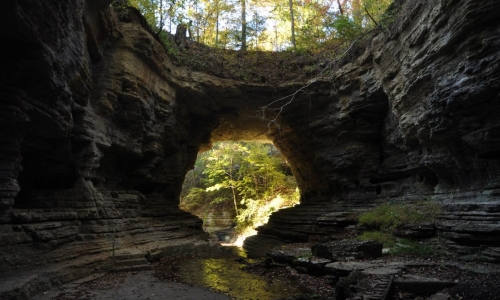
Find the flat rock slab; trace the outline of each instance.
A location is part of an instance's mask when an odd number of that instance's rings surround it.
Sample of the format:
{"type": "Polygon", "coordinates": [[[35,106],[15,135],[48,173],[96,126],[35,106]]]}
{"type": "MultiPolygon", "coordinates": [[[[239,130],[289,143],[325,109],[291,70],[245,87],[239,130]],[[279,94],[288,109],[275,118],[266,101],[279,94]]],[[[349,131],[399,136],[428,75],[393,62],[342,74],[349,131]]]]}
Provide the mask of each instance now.
{"type": "Polygon", "coordinates": [[[267,253],[267,256],[271,258],[274,262],[282,264],[293,264],[293,262],[296,258],[294,255],[280,251],[271,251],[267,253]]]}
{"type": "Polygon", "coordinates": [[[377,267],[373,264],[368,262],[336,262],[325,265],[325,271],[326,273],[335,275],[340,276],[347,276],[352,272],[357,270],[361,271],[367,269],[377,267]]]}
{"type": "Polygon", "coordinates": [[[381,268],[371,268],[365,269],[361,272],[364,274],[369,275],[383,275],[385,276],[394,275],[400,272],[402,270],[397,268],[383,267],[379,267],[381,268]]]}
{"type": "Polygon", "coordinates": [[[315,275],[324,275],[324,267],[329,263],[331,263],[331,261],[327,259],[318,258],[314,259],[302,258],[300,258],[293,261],[293,267],[300,271],[305,270],[304,274],[305,273],[307,273],[315,275]]]}

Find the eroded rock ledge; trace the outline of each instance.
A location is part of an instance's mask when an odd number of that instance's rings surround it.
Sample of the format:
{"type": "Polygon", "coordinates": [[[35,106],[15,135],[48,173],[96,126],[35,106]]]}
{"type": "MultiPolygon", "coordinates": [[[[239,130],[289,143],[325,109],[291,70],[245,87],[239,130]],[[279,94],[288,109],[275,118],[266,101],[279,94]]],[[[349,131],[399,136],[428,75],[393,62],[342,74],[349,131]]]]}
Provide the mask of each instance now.
{"type": "Polygon", "coordinates": [[[342,66],[332,78],[315,81],[289,105],[283,109],[278,128],[255,116],[258,108],[295,91],[307,83],[289,83],[278,87],[225,80],[175,67],[160,44],[141,24],[141,18],[131,11],[117,15],[107,1],[97,0],[39,3],[20,0],[6,3],[0,18],[2,48],[0,83],[0,244],[2,278],[8,271],[99,256],[102,260],[110,254],[113,234],[119,247],[157,251],[163,247],[204,238],[199,219],[178,209],[178,199],[184,176],[194,163],[198,151],[219,140],[270,140],[280,149],[290,162],[302,194],[301,205],[274,214],[269,224],[259,229],[259,235],[245,243],[248,249],[294,240],[307,240],[309,235],[327,234],[350,224],[347,215],[388,200],[413,201],[428,198],[443,202],[445,210],[437,225],[440,234],[460,245],[500,247],[500,120],[499,116],[500,70],[500,32],[496,14],[500,9],[499,1],[408,1],[403,15],[390,31],[377,35],[363,55],[342,66]]]}

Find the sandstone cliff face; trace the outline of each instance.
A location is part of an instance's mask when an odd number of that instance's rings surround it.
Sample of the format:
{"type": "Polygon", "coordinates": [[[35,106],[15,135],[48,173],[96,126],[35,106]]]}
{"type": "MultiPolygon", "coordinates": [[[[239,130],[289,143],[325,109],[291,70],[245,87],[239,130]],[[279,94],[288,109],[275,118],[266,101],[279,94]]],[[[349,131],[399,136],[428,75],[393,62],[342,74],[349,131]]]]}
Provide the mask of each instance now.
{"type": "MultiPolygon", "coordinates": [[[[66,2],[52,1],[44,5],[19,0],[8,4],[2,12],[0,24],[2,41],[0,127],[0,270],[2,278],[10,276],[13,269],[28,270],[28,274],[38,274],[38,266],[53,265],[63,267],[88,266],[80,275],[93,270],[97,260],[99,267],[109,266],[113,245],[118,250],[139,250],[153,258],[182,244],[192,245],[193,241],[207,238],[200,219],[178,208],[179,195],[186,172],[191,168],[200,149],[208,147],[214,140],[266,139],[267,123],[253,117],[255,109],[271,100],[273,95],[261,96],[270,88],[263,85],[248,85],[190,72],[173,66],[164,48],[145,27],[143,18],[132,10],[118,13],[114,12],[109,1],[95,0],[66,2]]],[[[71,280],[78,272],[59,272],[63,279],[45,281],[71,280]]],[[[39,288],[21,283],[24,297],[39,288]]]]}
{"type": "Polygon", "coordinates": [[[309,90],[312,101],[306,96],[286,107],[282,116],[282,132],[273,133],[274,141],[295,167],[294,174],[302,185],[303,198],[300,206],[274,214],[269,224],[259,229],[260,235],[245,242],[248,249],[262,248],[262,244],[294,239],[306,240],[310,234],[323,234],[350,224],[348,216],[377,203],[389,201],[415,201],[429,198],[443,203],[445,211],[437,225],[441,235],[463,245],[500,245],[498,221],[500,216],[498,131],[499,127],[499,67],[500,31],[493,12],[499,12],[499,1],[438,1],[432,5],[427,1],[411,1],[404,5],[404,16],[386,33],[378,35],[364,54],[341,68],[336,74],[329,87],[309,90]]]}
{"type": "Polygon", "coordinates": [[[155,251],[170,244],[182,243],[204,237],[199,219],[178,209],[178,199],[185,173],[193,164],[199,150],[218,140],[271,140],[281,150],[291,164],[302,194],[301,205],[274,214],[269,224],[261,228],[258,236],[249,240],[245,246],[250,249],[289,240],[306,240],[310,234],[324,234],[350,224],[348,215],[387,200],[412,201],[429,197],[444,203],[446,209],[437,227],[444,236],[462,244],[500,245],[500,167],[499,68],[500,30],[495,18],[500,8],[498,1],[451,0],[407,2],[404,14],[389,32],[377,35],[363,55],[344,65],[332,78],[317,80],[300,93],[278,118],[279,128],[255,116],[258,108],[295,91],[307,83],[291,83],[276,87],[225,80],[175,67],[163,48],[141,24],[141,18],[131,11],[117,15],[109,5],[111,1],[83,0],[62,4],[56,1],[41,4],[18,0],[6,4],[0,19],[2,54],[0,81],[0,231],[1,271],[102,255],[101,260],[110,255],[113,231],[121,248],[141,247],[146,251],[155,251]]]}
{"type": "Polygon", "coordinates": [[[119,22],[108,1],[53,1],[45,5],[18,0],[11,3],[2,18],[2,38],[6,47],[2,47],[1,97],[0,202],[0,223],[1,271],[52,263],[100,253],[110,256],[114,236],[117,249],[141,246],[142,250],[155,249],[167,243],[195,240],[205,236],[201,229],[201,220],[178,209],[178,197],[185,173],[194,160],[201,142],[208,140],[208,133],[196,130],[200,126],[212,126],[210,121],[204,122],[191,116],[189,111],[179,105],[169,59],[164,50],[141,26],[137,16],[122,16],[126,22],[119,22]]]}

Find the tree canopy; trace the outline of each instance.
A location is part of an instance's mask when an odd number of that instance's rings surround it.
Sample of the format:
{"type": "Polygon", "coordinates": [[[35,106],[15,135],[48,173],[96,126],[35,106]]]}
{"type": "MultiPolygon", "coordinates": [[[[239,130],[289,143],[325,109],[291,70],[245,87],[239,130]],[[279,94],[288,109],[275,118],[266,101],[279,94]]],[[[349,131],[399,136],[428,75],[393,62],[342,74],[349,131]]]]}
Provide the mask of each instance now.
{"type": "Polygon", "coordinates": [[[313,49],[330,42],[351,38],[367,29],[374,27],[385,22],[383,15],[392,0],[265,0],[261,1],[251,0],[128,0],[129,4],[139,9],[153,29],[158,33],[163,31],[173,33],[179,24],[185,24],[189,29],[191,39],[200,43],[213,47],[238,50],[264,50],[279,51],[289,49],[313,49]]]}
{"type": "Polygon", "coordinates": [[[239,228],[242,232],[246,227],[254,227],[265,223],[272,212],[286,206],[292,206],[298,203],[299,197],[296,183],[289,167],[275,147],[271,144],[238,142],[222,142],[214,144],[213,149],[199,155],[194,168],[186,176],[181,197],[181,208],[192,212],[203,218],[203,214],[215,209],[233,210],[239,228]]]}

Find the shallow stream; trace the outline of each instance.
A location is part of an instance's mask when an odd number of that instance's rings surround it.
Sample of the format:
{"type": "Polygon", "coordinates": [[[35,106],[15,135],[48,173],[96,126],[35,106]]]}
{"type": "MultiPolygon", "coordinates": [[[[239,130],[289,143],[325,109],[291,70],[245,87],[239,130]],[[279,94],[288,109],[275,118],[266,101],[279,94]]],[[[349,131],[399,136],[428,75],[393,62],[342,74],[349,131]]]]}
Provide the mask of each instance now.
{"type": "MultiPolygon", "coordinates": [[[[250,273],[244,270],[244,264],[234,258],[197,258],[184,261],[180,266],[180,274],[184,282],[192,285],[206,287],[212,290],[229,295],[233,299],[247,300],[252,299],[266,300],[286,298],[299,294],[307,292],[305,288],[288,278],[268,278],[255,274],[250,273]]],[[[249,261],[256,262],[254,259],[249,261]]]]}

